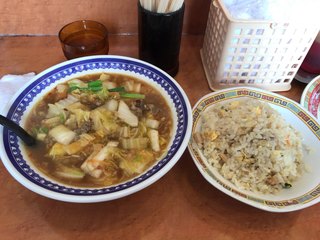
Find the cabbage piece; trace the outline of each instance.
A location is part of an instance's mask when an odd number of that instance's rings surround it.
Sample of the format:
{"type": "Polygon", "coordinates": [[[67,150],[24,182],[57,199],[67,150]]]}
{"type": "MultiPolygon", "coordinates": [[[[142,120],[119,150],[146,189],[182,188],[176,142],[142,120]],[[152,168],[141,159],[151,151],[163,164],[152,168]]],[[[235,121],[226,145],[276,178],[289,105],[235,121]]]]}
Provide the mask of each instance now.
{"type": "Polygon", "coordinates": [[[159,125],[160,124],[158,120],[152,119],[147,119],[146,122],[146,126],[153,129],[158,129],[159,125]]]}
{"type": "Polygon", "coordinates": [[[74,86],[82,88],[84,88],[88,87],[88,84],[79,79],[73,79],[69,81],[68,82],[69,87],[73,87],[74,86]]]}
{"type": "Polygon", "coordinates": [[[67,98],[65,98],[59,101],[54,104],[48,104],[48,111],[46,117],[47,118],[49,118],[61,115],[62,113],[65,117],[66,116],[66,112],[64,109],[68,107],[70,105],[78,101],[78,99],[73,96],[69,94],[68,94],[67,98]]]}
{"type": "Polygon", "coordinates": [[[159,136],[158,131],[153,129],[150,129],[148,132],[148,136],[150,140],[152,150],[156,151],[156,152],[160,151],[159,136]]]}
{"type": "Polygon", "coordinates": [[[56,86],[56,88],[59,93],[63,92],[67,89],[67,85],[63,84],[60,84],[56,86]]]}
{"type": "Polygon", "coordinates": [[[134,81],[126,81],[124,84],[125,90],[128,92],[132,92],[134,89],[134,81]]]}
{"type": "Polygon", "coordinates": [[[102,73],[99,78],[101,81],[105,81],[110,79],[111,76],[105,73],[102,73]]]}
{"type": "Polygon", "coordinates": [[[59,125],[64,122],[64,117],[62,114],[61,116],[51,117],[53,118],[43,119],[41,122],[42,126],[44,126],[48,128],[52,128],[59,125]]]}
{"type": "Polygon", "coordinates": [[[79,180],[83,178],[85,175],[85,173],[80,169],[72,167],[68,167],[61,165],[56,169],[57,170],[53,173],[56,175],[63,178],[76,180],[79,179],[79,180]]]}
{"type": "Polygon", "coordinates": [[[57,142],[62,144],[65,145],[70,144],[68,143],[72,142],[76,135],[76,133],[67,128],[67,127],[63,125],[59,125],[53,128],[49,131],[49,135],[57,141],[57,142]]]}
{"type": "Polygon", "coordinates": [[[70,155],[74,154],[80,151],[84,148],[90,144],[90,142],[94,140],[96,138],[88,134],[82,134],[81,136],[80,134],[80,139],[76,141],[64,146],[64,150],[70,155]]]}
{"type": "Polygon", "coordinates": [[[109,111],[117,111],[118,107],[118,101],[114,99],[111,99],[107,101],[104,105],[105,108],[109,111]]]}
{"type": "Polygon", "coordinates": [[[65,111],[59,107],[61,106],[59,106],[55,104],[50,104],[49,102],[48,107],[48,111],[46,117],[46,118],[50,118],[55,117],[63,113],[65,111]]]}
{"type": "Polygon", "coordinates": [[[102,161],[106,159],[111,157],[113,155],[119,151],[119,149],[115,147],[111,146],[113,145],[113,142],[110,146],[110,143],[108,146],[108,144],[104,147],[94,156],[93,155],[93,159],[97,160],[98,161],[102,161]]]}
{"type": "Polygon", "coordinates": [[[134,83],[133,90],[135,92],[140,93],[141,89],[141,83],[134,83]]]}
{"type": "Polygon", "coordinates": [[[74,114],[70,114],[70,115],[67,120],[66,120],[64,124],[70,129],[76,129],[77,127],[77,120],[75,115],[74,114]]]}
{"type": "Polygon", "coordinates": [[[55,91],[53,96],[55,101],[59,101],[61,99],[65,99],[67,97],[68,93],[68,89],[67,85],[63,84],[60,84],[56,86],[55,91]]]}
{"type": "Polygon", "coordinates": [[[50,156],[54,158],[58,156],[62,156],[66,155],[66,150],[65,152],[64,145],[62,144],[57,142],[57,143],[54,144],[51,148],[49,152],[49,156],[50,156]]]}
{"type": "Polygon", "coordinates": [[[138,117],[132,113],[128,106],[124,101],[120,101],[119,103],[118,112],[118,117],[123,121],[129,125],[133,127],[137,127],[139,122],[138,117]]]}
{"type": "Polygon", "coordinates": [[[133,92],[140,93],[141,89],[141,83],[132,81],[127,81],[124,83],[124,87],[127,92],[133,92]]]}
{"type": "Polygon", "coordinates": [[[65,108],[72,104],[79,101],[78,100],[78,99],[72,95],[70,94],[68,94],[67,98],[61,100],[56,103],[57,104],[62,108],[65,108]]]}
{"type": "Polygon", "coordinates": [[[94,145],[94,149],[90,156],[82,163],[81,168],[84,172],[92,176],[92,177],[99,178],[101,175],[103,170],[99,169],[100,164],[99,161],[93,159],[94,156],[99,153],[102,148],[102,146],[100,145],[94,145]]]}
{"type": "Polygon", "coordinates": [[[98,161],[94,159],[90,159],[92,160],[86,161],[81,165],[81,169],[87,174],[95,178],[98,178],[102,175],[103,171],[100,166],[101,166],[101,161],[98,161]]]}
{"type": "Polygon", "coordinates": [[[142,136],[140,137],[145,136],[146,136],[148,128],[147,130],[147,128],[145,124],[146,123],[140,122],[139,123],[137,136],[142,136]]]}
{"type": "Polygon", "coordinates": [[[117,87],[117,84],[114,82],[106,81],[105,80],[102,84],[103,87],[107,89],[112,89],[117,87]]]}
{"type": "Polygon", "coordinates": [[[159,142],[160,146],[164,146],[167,145],[168,141],[165,137],[161,136],[159,136],[159,142]]]}
{"type": "Polygon", "coordinates": [[[137,128],[130,128],[130,132],[129,137],[134,138],[142,137],[146,137],[147,135],[147,129],[148,131],[147,127],[146,127],[144,122],[140,121],[137,128]]]}
{"type": "Polygon", "coordinates": [[[47,127],[43,127],[43,126],[41,127],[33,127],[32,130],[32,135],[36,137],[36,139],[40,141],[44,141],[47,136],[47,134],[49,130],[47,127]]]}
{"type": "Polygon", "coordinates": [[[90,119],[90,111],[86,111],[81,109],[75,109],[71,111],[75,115],[76,119],[77,125],[80,126],[85,122],[89,121],[90,119]]]}
{"type": "Polygon", "coordinates": [[[154,160],[154,156],[152,152],[148,150],[141,150],[143,151],[139,151],[133,158],[123,158],[121,161],[119,165],[121,169],[123,169],[126,173],[130,175],[135,174],[139,174],[143,172],[148,164],[154,160]]]}
{"type": "Polygon", "coordinates": [[[124,138],[120,139],[120,141],[122,148],[127,149],[144,149],[148,147],[149,140],[147,139],[149,138],[144,138],[140,137],[142,138],[130,138],[128,139],[124,138]]]}
{"type": "Polygon", "coordinates": [[[120,136],[125,138],[129,138],[130,136],[130,127],[126,126],[122,127],[120,129],[120,136]]]}
{"type": "Polygon", "coordinates": [[[116,116],[111,112],[103,108],[98,108],[90,112],[90,117],[93,123],[93,129],[96,131],[102,130],[106,133],[109,134],[117,132],[119,127],[117,123],[116,122],[116,116]]]}
{"type": "Polygon", "coordinates": [[[118,147],[119,143],[120,142],[115,141],[112,141],[108,142],[106,146],[109,147],[118,147]]]}
{"type": "Polygon", "coordinates": [[[84,161],[85,162],[81,165],[81,169],[86,173],[90,175],[95,178],[100,178],[103,172],[103,162],[106,160],[112,160],[112,157],[116,154],[118,154],[119,150],[118,148],[109,146],[108,145],[100,149],[93,150],[95,151],[84,161]]]}
{"type": "Polygon", "coordinates": [[[102,88],[102,89],[96,92],[95,95],[100,99],[103,101],[106,101],[108,99],[109,93],[107,89],[108,88],[102,88]]]}
{"type": "Polygon", "coordinates": [[[77,109],[80,109],[86,111],[90,109],[85,105],[78,101],[76,102],[71,104],[66,107],[66,109],[72,112],[77,109]]]}
{"type": "Polygon", "coordinates": [[[38,133],[36,137],[36,139],[40,141],[44,141],[47,135],[48,134],[42,133],[38,133]]]}
{"type": "Polygon", "coordinates": [[[106,133],[104,129],[100,129],[94,133],[95,136],[101,139],[105,137],[106,135],[106,133]]]}
{"type": "Polygon", "coordinates": [[[67,94],[68,89],[67,85],[63,84],[60,84],[56,86],[57,94],[59,94],[61,96],[66,96],[67,94]]]}

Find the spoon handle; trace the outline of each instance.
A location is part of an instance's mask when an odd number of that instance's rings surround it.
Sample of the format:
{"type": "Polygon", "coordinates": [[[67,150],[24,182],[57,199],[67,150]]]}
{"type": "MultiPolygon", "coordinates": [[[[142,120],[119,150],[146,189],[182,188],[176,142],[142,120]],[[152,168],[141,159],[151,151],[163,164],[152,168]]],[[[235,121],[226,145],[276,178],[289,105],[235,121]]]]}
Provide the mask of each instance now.
{"type": "Polygon", "coordinates": [[[18,136],[29,146],[35,145],[36,141],[34,137],[33,137],[29,134],[22,128],[17,124],[9,119],[1,115],[0,116],[0,124],[8,128],[12,131],[18,136]]]}

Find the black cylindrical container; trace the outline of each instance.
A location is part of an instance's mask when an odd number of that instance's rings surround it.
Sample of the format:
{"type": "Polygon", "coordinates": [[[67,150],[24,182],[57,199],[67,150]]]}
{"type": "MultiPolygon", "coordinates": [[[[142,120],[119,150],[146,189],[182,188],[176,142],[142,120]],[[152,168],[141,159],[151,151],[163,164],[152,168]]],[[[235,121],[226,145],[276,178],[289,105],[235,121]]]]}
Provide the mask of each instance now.
{"type": "Polygon", "coordinates": [[[138,16],[139,38],[139,58],[152,64],[162,69],[172,76],[176,75],[179,69],[179,56],[184,14],[185,4],[177,11],[169,13],[157,13],[146,10],[141,5],[139,0],[138,2],[138,16]]]}

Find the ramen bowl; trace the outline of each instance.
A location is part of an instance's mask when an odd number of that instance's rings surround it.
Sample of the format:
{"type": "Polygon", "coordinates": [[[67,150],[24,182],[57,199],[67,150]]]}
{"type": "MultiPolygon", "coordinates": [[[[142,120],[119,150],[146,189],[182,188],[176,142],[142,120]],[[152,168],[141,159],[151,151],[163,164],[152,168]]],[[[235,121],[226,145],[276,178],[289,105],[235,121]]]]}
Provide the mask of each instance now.
{"type": "Polygon", "coordinates": [[[158,180],[170,170],[179,159],[187,146],[191,133],[192,120],[191,115],[191,108],[187,96],[177,82],[167,74],[158,68],[145,62],[136,59],[120,56],[103,55],[79,58],[61,63],[50,68],[40,73],[29,83],[20,89],[13,97],[3,111],[3,115],[10,119],[21,126],[24,127],[31,110],[39,100],[59,84],[69,80],[83,76],[101,73],[120,74],[130,76],[148,84],[158,90],[167,102],[172,115],[173,125],[171,137],[165,154],[142,173],[130,179],[120,183],[104,187],[78,187],[62,183],[48,176],[41,171],[34,165],[26,151],[26,147],[18,137],[11,131],[6,128],[1,128],[1,159],[4,165],[9,172],[17,181],[30,190],[43,196],[61,201],[82,203],[107,201],[123,197],[143,189],[158,180]]]}

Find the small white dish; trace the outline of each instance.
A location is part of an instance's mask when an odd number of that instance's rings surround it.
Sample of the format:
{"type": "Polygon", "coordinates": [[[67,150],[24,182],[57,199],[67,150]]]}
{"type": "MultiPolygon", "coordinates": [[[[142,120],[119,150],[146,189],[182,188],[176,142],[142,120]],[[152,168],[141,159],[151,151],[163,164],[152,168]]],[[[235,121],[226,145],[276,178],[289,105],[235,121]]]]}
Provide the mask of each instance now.
{"type": "Polygon", "coordinates": [[[283,96],[267,91],[259,89],[246,87],[237,87],[223,90],[211,93],[203,97],[197,102],[193,108],[193,122],[192,135],[200,126],[199,120],[203,112],[211,106],[218,103],[248,98],[253,98],[268,104],[282,115],[286,121],[301,133],[303,144],[307,146],[310,151],[304,151],[304,156],[303,160],[310,170],[303,173],[303,175],[297,180],[292,188],[283,190],[276,194],[262,194],[241,190],[220,175],[217,170],[210,165],[195,143],[191,140],[188,147],[195,164],[200,172],[207,181],[220,190],[230,196],[249,205],[266,211],[275,212],[287,212],[302,209],[318,203],[320,199],[320,126],[316,119],[308,112],[303,109],[299,104],[283,96]]]}

